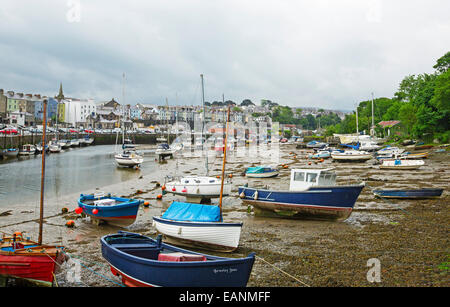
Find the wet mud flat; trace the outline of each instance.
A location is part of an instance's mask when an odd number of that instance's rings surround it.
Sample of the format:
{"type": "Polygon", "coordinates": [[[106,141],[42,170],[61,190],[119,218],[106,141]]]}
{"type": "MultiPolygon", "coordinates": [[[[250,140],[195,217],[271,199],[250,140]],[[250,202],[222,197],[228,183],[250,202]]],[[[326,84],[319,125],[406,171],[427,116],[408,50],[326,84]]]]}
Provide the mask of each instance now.
{"type": "MultiPolygon", "coordinates": [[[[232,195],[223,198],[224,221],[240,221],[244,222],[238,250],[230,254],[203,252],[220,256],[241,257],[255,251],[257,257],[248,284],[253,287],[340,286],[450,286],[448,267],[450,262],[449,225],[450,218],[449,203],[450,161],[448,153],[432,153],[420,169],[396,171],[380,170],[373,160],[361,163],[338,163],[328,159],[321,163],[308,159],[308,151],[296,149],[294,145],[281,145],[279,160],[262,154],[228,155],[226,174],[232,176],[232,195]],[[354,184],[363,181],[367,184],[361,194],[350,217],[344,221],[296,220],[255,216],[251,207],[242,204],[237,192],[238,186],[245,184],[256,187],[269,187],[273,189],[288,189],[291,168],[332,168],[336,170],[339,184],[354,184]],[[425,200],[385,200],[374,197],[372,190],[378,188],[418,188],[423,187],[445,188],[441,198],[425,200]],[[259,164],[288,165],[280,168],[280,175],[274,178],[260,179],[246,178],[243,174],[246,167],[259,164]],[[377,258],[380,265],[380,282],[369,282],[367,277],[372,265],[368,267],[368,260],[377,258]]],[[[150,202],[150,207],[140,207],[136,222],[126,228],[103,225],[97,226],[91,223],[88,218],[81,218],[72,212],[76,207],[76,200],[69,194],[62,203],[71,211],[65,214],[54,213],[46,215],[44,230],[45,243],[65,244],[69,258],[57,275],[58,286],[87,286],[120,287],[120,279],[112,275],[108,265],[101,255],[100,238],[104,235],[124,230],[155,237],[157,233],[152,224],[152,217],[161,215],[173,200],[185,201],[182,197],[166,194],[161,201],[156,199],[167,174],[187,175],[204,174],[204,159],[200,157],[180,157],[167,160],[158,171],[127,183],[125,187],[113,186],[101,189],[115,191],[118,195],[145,199],[150,202]],[[76,228],[68,228],[63,225],[69,219],[75,220],[76,228]]],[[[0,216],[0,232],[24,231],[30,234],[37,234],[37,222],[29,220],[9,225],[6,216],[0,216]]],[[[222,161],[220,157],[209,158],[209,175],[214,176],[221,174],[222,161]]]]}

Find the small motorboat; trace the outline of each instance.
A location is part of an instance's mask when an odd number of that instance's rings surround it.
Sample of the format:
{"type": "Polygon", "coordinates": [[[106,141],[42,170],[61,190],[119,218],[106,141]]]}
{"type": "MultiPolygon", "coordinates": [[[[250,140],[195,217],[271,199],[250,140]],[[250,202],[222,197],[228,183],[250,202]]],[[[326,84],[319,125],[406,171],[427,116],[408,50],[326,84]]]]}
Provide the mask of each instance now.
{"type": "Polygon", "coordinates": [[[49,145],[49,152],[52,153],[57,153],[61,152],[61,148],[62,149],[58,142],[50,141],[48,147],[49,145]]]}
{"type": "Polygon", "coordinates": [[[115,155],[115,160],[118,166],[125,167],[136,167],[140,166],[141,163],[142,165],[144,158],[140,155],[139,155],[133,150],[124,149],[123,152],[115,155]]]}
{"type": "Polygon", "coordinates": [[[120,231],[116,234],[107,235],[101,238],[102,257],[109,263],[113,275],[122,277],[122,283],[131,287],[161,286],[172,287],[245,287],[249,279],[255,259],[255,253],[250,253],[246,258],[233,258],[213,256],[183,249],[162,242],[160,234],[156,240],[139,234],[120,231]]]}
{"type": "Polygon", "coordinates": [[[16,148],[7,148],[9,149],[5,149],[2,151],[4,159],[5,158],[10,158],[17,157],[19,153],[19,150],[16,148]]]}
{"type": "Polygon", "coordinates": [[[239,187],[239,195],[244,205],[253,205],[256,215],[296,218],[302,218],[323,219],[342,220],[349,217],[356,201],[359,195],[364,187],[364,183],[356,185],[336,185],[336,173],[330,169],[292,169],[289,190],[272,190],[256,188],[245,186],[239,187]]]}
{"type": "Polygon", "coordinates": [[[441,196],[444,190],[440,188],[423,188],[421,189],[400,189],[374,190],[373,192],[375,196],[383,198],[398,198],[402,199],[409,198],[413,198],[417,199],[424,198],[436,198],[441,196]]]}
{"type": "Polygon", "coordinates": [[[246,177],[255,178],[266,178],[275,177],[279,175],[279,173],[278,169],[270,167],[271,166],[258,166],[256,167],[248,167],[246,170],[245,175],[246,177]]]}
{"type": "Polygon", "coordinates": [[[21,150],[19,150],[19,155],[27,156],[34,155],[36,153],[36,149],[35,145],[30,144],[26,144],[24,145],[23,145],[21,150]]]}
{"type": "Polygon", "coordinates": [[[321,148],[327,146],[327,143],[317,141],[314,140],[309,142],[306,144],[307,149],[308,148],[321,148]]]}
{"type": "Polygon", "coordinates": [[[319,150],[317,153],[309,155],[309,158],[312,159],[326,159],[331,157],[331,155],[330,151],[326,150],[319,150]]]}
{"type": "Polygon", "coordinates": [[[80,214],[83,213],[90,217],[93,222],[97,224],[101,222],[105,222],[112,225],[121,226],[127,226],[132,224],[136,219],[139,205],[143,203],[143,200],[133,199],[114,197],[109,194],[107,196],[103,193],[98,193],[96,194],[88,194],[90,195],[81,194],[78,200],[78,207],[75,212],[80,214]]]}
{"type": "Polygon", "coordinates": [[[388,155],[390,154],[394,155],[398,155],[404,152],[406,150],[401,148],[395,147],[393,147],[389,145],[377,151],[377,155],[388,155]]]}
{"type": "Polygon", "coordinates": [[[78,139],[74,139],[70,140],[70,146],[73,147],[79,147],[80,145],[80,143],[78,139]]]}
{"type": "Polygon", "coordinates": [[[162,160],[166,157],[173,157],[173,155],[175,152],[175,150],[171,148],[170,147],[167,143],[161,143],[163,144],[159,144],[157,150],[156,148],[155,153],[158,157],[158,160],[162,160]]]}
{"type": "Polygon", "coordinates": [[[410,170],[417,169],[424,165],[425,164],[423,160],[416,160],[396,159],[391,160],[387,159],[384,159],[379,167],[381,169],[390,169],[394,170],[399,169],[410,170]]]}
{"type": "Polygon", "coordinates": [[[427,158],[429,153],[427,152],[417,153],[413,153],[407,152],[398,156],[399,159],[422,159],[427,158]]]}
{"type": "Polygon", "coordinates": [[[59,146],[63,149],[67,149],[71,147],[71,141],[69,140],[60,140],[57,142],[59,146]]]}
{"type": "Polygon", "coordinates": [[[365,151],[355,150],[347,150],[343,152],[334,151],[330,153],[333,160],[342,161],[364,161],[369,160],[373,157],[371,153],[365,151]]]}

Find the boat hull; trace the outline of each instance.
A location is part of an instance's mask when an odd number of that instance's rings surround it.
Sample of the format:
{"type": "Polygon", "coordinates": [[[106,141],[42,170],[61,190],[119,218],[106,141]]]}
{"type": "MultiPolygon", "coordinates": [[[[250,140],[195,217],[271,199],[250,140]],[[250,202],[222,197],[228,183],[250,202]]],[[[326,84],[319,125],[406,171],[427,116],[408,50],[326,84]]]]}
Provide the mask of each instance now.
{"type": "Polygon", "coordinates": [[[364,161],[369,160],[373,157],[372,156],[371,154],[351,155],[347,155],[331,154],[331,156],[333,160],[342,161],[364,161]]]}
{"type": "Polygon", "coordinates": [[[294,218],[343,220],[349,217],[353,209],[355,203],[364,186],[364,184],[352,186],[313,187],[306,191],[274,191],[244,187],[239,187],[239,194],[244,204],[251,205],[256,209],[254,214],[272,216],[294,218]]]}
{"type": "Polygon", "coordinates": [[[434,198],[439,197],[442,195],[443,189],[435,189],[432,188],[428,189],[405,190],[374,190],[373,193],[377,196],[383,198],[397,198],[406,199],[413,198],[417,199],[422,198],[434,198]]]}
{"type": "Polygon", "coordinates": [[[97,206],[85,203],[94,199],[94,195],[84,195],[82,194],[78,201],[78,206],[83,209],[83,213],[90,217],[95,223],[104,222],[112,225],[124,227],[133,224],[137,217],[137,213],[140,205],[143,201],[139,200],[133,200],[122,198],[113,198],[124,202],[115,205],[107,206],[97,206]],[[92,211],[96,208],[99,212],[95,213],[92,211]]]}
{"type": "MultiPolygon", "coordinates": [[[[165,184],[167,193],[171,193],[177,195],[185,196],[189,198],[216,198],[220,197],[221,184],[186,184],[178,182],[169,182],[165,184]]],[[[231,183],[224,183],[223,192],[223,196],[228,196],[231,192],[231,183]]]]}
{"type": "Polygon", "coordinates": [[[114,235],[107,235],[101,239],[102,255],[110,265],[113,274],[122,277],[122,282],[128,286],[157,286],[180,287],[245,287],[250,276],[255,257],[253,253],[244,258],[223,258],[189,251],[164,243],[159,243],[152,239],[137,234],[125,233],[119,233],[114,235]],[[155,259],[162,249],[172,252],[179,252],[194,255],[204,256],[207,261],[159,261],[155,259]],[[130,238],[122,241],[126,244],[121,244],[121,238],[130,238]],[[109,241],[118,242],[110,245],[109,241]],[[132,237],[137,238],[134,242],[132,237]]]}
{"type": "Polygon", "coordinates": [[[209,250],[228,252],[234,251],[238,246],[242,227],[242,223],[207,222],[200,222],[178,221],[170,220],[159,217],[153,217],[153,224],[157,231],[165,236],[172,243],[184,246],[193,246],[209,250]]]}
{"type": "Polygon", "coordinates": [[[279,175],[279,171],[274,171],[272,172],[254,173],[245,173],[246,177],[253,178],[266,178],[275,177],[279,175]]]}
{"type": "Polygon", "coordinates": [[[142,158],[128,158],[116,155],[115,158],[115,160],[118,166],[131,167],[137,166],[141,164],[142,164],[143,160],[142,158]]]}

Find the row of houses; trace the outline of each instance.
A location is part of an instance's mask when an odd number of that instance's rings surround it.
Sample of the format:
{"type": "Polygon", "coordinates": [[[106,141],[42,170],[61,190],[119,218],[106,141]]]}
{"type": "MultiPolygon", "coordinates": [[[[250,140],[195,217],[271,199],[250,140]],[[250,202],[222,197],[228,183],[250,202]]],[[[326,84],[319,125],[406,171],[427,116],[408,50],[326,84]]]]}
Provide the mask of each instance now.
{"type": "MultiPolygon", "coordinates": [[[[156,105],[139,103],[135,105],[122,105],[114,99],[99,102],[92,99],[84,99],[65,97],[61,83],[58,95],[50,97],[39,94],[31,94],[17,93],[13,91],[5,91],[0,88],[0,122],[28,126],[33,126],[43,123],[43,102],[45,98],[48,102],[47,119],[51,125],[59,125],[69,127],[76,127],[110,129],[123,125],[128,128],[137,127],[134,123],[143,122],[160,124],[182,122],[192,123],[203,118],[208,122],[225,123],[227,116],[227,106],[205,106],[206,111],[203,116],[203,106],[169,106],[166,100],[166,105],[156,105]]],[[[239,123],[260,122],[271,122],[269,107],[251,104],[238,106],[234,105],[231,112],[231,121],[239,123]]],[[[315,115],[317,110],[305,108],[301,112],[315,115]]]]}

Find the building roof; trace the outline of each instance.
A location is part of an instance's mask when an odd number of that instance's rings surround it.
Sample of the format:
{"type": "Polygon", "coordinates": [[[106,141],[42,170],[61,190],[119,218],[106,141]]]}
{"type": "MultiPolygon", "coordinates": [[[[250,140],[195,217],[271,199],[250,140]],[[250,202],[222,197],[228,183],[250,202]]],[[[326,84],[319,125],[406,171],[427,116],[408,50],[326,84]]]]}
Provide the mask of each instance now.
{"type": "Polygon", "coordinates": [[[391,121],[382,121],[378,123],[381,127],[385,128],[388,127],[392,127],[400,123],[400,121],[393,120],[391,121]]]}

